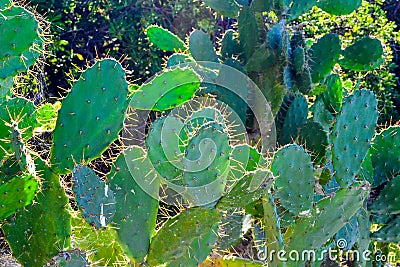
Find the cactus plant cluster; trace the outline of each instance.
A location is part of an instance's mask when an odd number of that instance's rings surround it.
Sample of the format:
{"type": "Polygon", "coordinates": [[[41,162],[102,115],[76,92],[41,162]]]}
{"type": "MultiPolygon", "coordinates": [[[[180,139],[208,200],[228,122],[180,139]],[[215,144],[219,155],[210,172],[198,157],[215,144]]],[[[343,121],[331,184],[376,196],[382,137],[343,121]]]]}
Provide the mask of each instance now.
{"type": "MultiPolygon", "coordinates": [[[[366,37],[343,50],[338,35],[328,34],[308,48],[299,31],[292,30],[290,22],[316,5],[335,15],[349,14],[360,5],[360,1],[337,1],[334,6],[330,1],[277,1],[255,0],[249,5],[241,1],[218,1],[206,0],[206,4],[223,15],[238,18],[237,31],[227,30],[217,51],[204,31],[194,30],[186,42],[167,30],[153,25],[146,30],[149,38],[157,48],[174,53],[167,60],[165,70],[141,86],[127,83],[127,74],[120,62],[110,58],[98,60],[84,71],[63,100],[58,111],[44,105],[37,107],[30,101],[12,94],[13,77],[37,61],[43,41],[40,24],[31,12],[8,1],[0,1],[0,30],[5,38],[0,39],[0,85],[2,90],[0,108],[0,156],[0,211],[1,227],[14,256],[23,266],[84,266],[88,265],[103,266],[138,264],[178,266],[263,266],[263,258],[247,259],[218,257],[222,253],[233,250],[248,233],[261,251],[320,251],[343,239],[349,242],[345,250],[355,249],[360,251],[370,249],[372,242],[400,242],[399,230],[400,207],[397,195],[400,184],[399,125],[377,131],[377,99],[370,90],[357,89],[347,92],[337,74],[332,73],[335,66],[361,71],[368,71],[380,65],[383,49],[378,39],[366,37]],[[262,126],[248,109],[256,107],[259,99],[246,86],[248,82],[229,72],[229,68],[215,68],[207,62],[224,64],[250,77],[271,105],[271,124],[276,124],[278,149],[260,150],[255,143],[262,138],[262,126]],[[29,142],[46,117],[45,110],[57,116],[48,158],[29,147],[29,142]],[[129,129],[123,123],[143,111],[147,112],[144,142],[139,146],[129,144],[129,129]],[[100,175],[91,164],[114,144],[119,144],[121,153],[112,160],[111,171],[100,175]],[[259,21],[265,11],[274,11],[279,21],[268,29],[259,21]],[[238,135],[236,123],[261,134],[251,137],[238,135]],[[178,205],[176,215],[160,219],[167,205],[178,205]],[[370,234],[370,224],[379,224],[381,228],[370,234]]],[[[304,266],[305,262],[292,260],[282,261],[274,257],[266,261],[274,266],[304,266]]],[[[362,266],[371,266],[372,262],[359,260],[362,266]]],[[[312,266],[320,266],[322,262],[312,261],[312,266]]]]}

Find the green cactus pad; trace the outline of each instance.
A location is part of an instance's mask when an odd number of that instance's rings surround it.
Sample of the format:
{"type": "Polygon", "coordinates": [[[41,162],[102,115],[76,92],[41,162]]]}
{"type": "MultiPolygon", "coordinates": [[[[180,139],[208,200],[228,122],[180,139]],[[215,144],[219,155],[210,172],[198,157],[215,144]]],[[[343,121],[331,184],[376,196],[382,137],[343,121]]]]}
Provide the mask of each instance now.
{"type": "Polygon", "coordinates": [[[293,67],[297,74],[300,74],[304,71],[305,67],[305,51],[303,47],[299,46],[295,48],[295,49],[293,52],[293,67]]]}
{"type": "Polygon", "coordinates": [[[275,177],[275,190],[277,197],[281,203],[281,205],[294,214],[298,214],[304,211],[312,209],[315,181],[313,166],[310,155],[304,151],[302,147],[293,144],[285,147],[276,152],[271,169],[275,177]]]}
{"type": "Polygon", "coordinates": [[[343,88],[341,80],[339,75],[335,74],[331,75],[329,75],[325,80],[324,84],[326,84],[327,88],[324,92],[323,95],[323,100],[327,109],[333,114],[335,114],[341,110],[343,98],[343,88]]]}
{"type": "Polygon", "coordinates": [[[76,201],[84,216],[86,221],[97,228],[102,228],[111,222],[115,212],[115,201],[113,193],[105,183],[97,176],[93,170],[84,165],[77,165],[73,171],[73,186],[72,188],[76,196],[76,201]]]}
{"type": "Polygon", "coordinates": [[[371,91],[365,90],[359,90],[346,99],[341,110],[336,119],[336,123],[331,134],[332,140],[332,159],[334,168],[336,172],[336,178],[341,187],[346,187],[352,183],[367,153],[374,134],[378,116],[377,104],[377,100],[375,96],[371,91]]]}
{"type": "Polygon", "coordinates": [[[264,43],[255,50],[252,56],[248,59],[247,58],[246,70],[247,72],[251,72],[253,71],[257,72],[265,70],[265,68],[276,67],[277,67],[276,60],[278,56],[277,57],[276,51],[272,50],[273,49],[268,48],[266,43],[264,43]]]}
{"type": "Polygon", "coordinates": [[[234,31],[230,29],[228,30],[227,30],[222,38],[221,42],[220,55],[226,58],[231,58],[232,56],[240,54],[242,50],[242,48],[238,40],[235,35],[235,31],[234,31]]]}
{"type": "Polygon", "coordinates": [[[39,35],[38,23],[34,15],[29,12],[25,9],[21,7],[14,7],[2,11],[0,18],[0,31],[3,38],[1,42],[0,55],[0,79],[4,79],[8,77],[16,75],[18,72],[23,71],[35,63],[40,54],[43,45],[43,41],[39,35]],[[24,39],[20,37],[24,35],[24,39]]]}
{"type": "Polygon", "coordinates": [[[384,62],[383,55],[384,51],[381,43],[378,39],[372,38],[367,36],[362,38],[354,43],[353,45],[347,47],[342,53],[343,57],[340,61],[340,65],[344,68],[351,70],[358,71],[370,71],[377,68],[384,62]]]}
{"type": "Polygon", "coordinates": [[[199,129],[198,133],[189,142],[185,150],[186,157],[183,162],[183,167],[184,171],[183,175],[183,179],[191,194],[194,194],[189,201],[194,201],[193,203],[205,204],[209,203],[207,198],[215,199],[222,194],[225,188],[226,180],[226,176],[230,163],[231,148],[229,144],[229,138],[228,134],[224,132],[224,126],[215,122],[210,122],[199,129]]]}
{"type": "Polygon", "coordinates": [[[37,162],[38,173],[43,180],[40,194],[35,198],[35,204],[27,206],[21,211],[14,216],[7,219],[2,226],[3,231],[12,250],[14,256],[19,262],[25,266],[40,267],[44,266],[51,258],[59,253],[59,249],[65,247],[69,247],[71,231],[71,217],[67,209],[68,203],[68,199],[65,194],[64,189],[60,186],[59,177],[53,173],[50,169],[41,162],[37,162]]]}
{"type": "Polygon", "coordinates": [[[11,6],[11,1],[9,0],[0,0],[0,10],[7,8],[10,4],[11,6]]]}
{"type": "Polygon", "coordinates": [[[38,32],[38,23],[34,16],[28,12],[23,8],[18,7],[14,7],[4,11],[2,11],[2,16],[0,16],[0,34],[2,37],[0,49],[0,60],[5,60],[5,58],[10,57],[21,56],[23,52],[27,51],[36,40],[39,39],[38,32]]]}
{"type": "Polygon", "coordinates": [[[341,189],[336,192],[335,196],[326,198],[317,203],[315,209],[315,215],[309,218],[303,219],[297,222],[292,231],[286,236],[288,241],[287,251],[302,251],[305,249],[319,249],[325,242],[331,238],[343,227],[344,227],[363,205],[363,203],[369,192],[362,188],[355,187],[351,189],[341,189]]]}
{"type": "Polygon", "coordinates": [[[180,53],[175,53],[168,58],[167,63],[167,68],[171,68],[178,65],[187,63],[192,61],[194,60],[190,58],[189,55],[184,54],[180,53]]]}
{"type": "Polygon", "coordinates": [[[400,126],[392,126],[380,132],[374,139],[372,147],[370,151],[371,153],[371,159],[374,171],[374,179],[373,186],[376,187],[380,185],[384,182],[389,180],[395,175],[400,172],[400,126]]]}
{"type": "Polygon", "coordinates": [[[33,129],[35,125],[36,113],[35,107],[33,103],[23,98],[12,98],[5,101],[0,107],[0,156],[3,157],[6,155],[10,155],[14,153],[12,145],[12,139],[13,127],[19,129],[22,137],[22,142],[26,142],[33,134],[33,129]]]}
{"type": "Polygon", "coordinates": [[[337,34],[326,34],[315,43],[312,46],[308,52],[310,58],[308,63],[311,69],[313,83],[318,83],[326,77],[332,70],[334,66],[338,61],[341,51],[341,42],[337,34]]]}
{"type": "Polygon", "coordinates": [[[209,235],[212,228],[220,219],[218,212],[212,209],[192,208],[193,209],[186,210],[174,217],[169,219],[161,228],[154,237],[150,246],[147,262],[152,266],[156,266],[183,258],[189,260],[191,259],[197,261],[198,265],[205,259],[200,259],[192,258],[191,255],[199,255],[199,253],[208,255],[208,253],[212,251],[210,246],[204,248],[199,241],[202,238],[209,235]],[[202,252],[204,249],[207,251],[202,252]]]}
{"type": "Polygon", "coordinates": [[[326,107],[323,100],[323,96],[322,95],[318,95],[312,107],[311,106],[311,110],[313,114],[313,120],[316,122],[320,123],[323,127],[325,131],[329,131],[330,128],[334,120],[333,116],[326,107]]]}
{"type": "Polygon", "coordinates": [[[151,176],[151,164],[148,159],[142,160],[146,156],[144,150],[139,147],[133,147],[124,151],[124,155],[118,157],[109,176],[109,184],[115,195],[116,205],[116,210],[113,221],[116,225],[116,230],[119,244],[128,256],[136,262],[141,262],[145,257],[149,248],[150,239],[154,234],[158,209],[158,193],[160,180],[151,176]],[[126,166],[129,161],[130,167],[126,166]],[[141,184],[145,183],[145,187],[141,184]]]}
{"type": "Polygon", "coordinates": [[[174,116],[169,116],[167,117],[162,117],[153,122],[148,132],[148,135],[146,139],[146,145],[149,157],[154,167],[162,177],[175,184],[182,185],[181,176],[183,171],[181,160],[184,158],[179,146],[181,136],[182,140],[187,139],[187,136],[183,137],[184,133],[180,132],[183,122],[174,116]]]}
{"type": "Polygon", "coordinates": [[[218,232],[219,236],[217,239],[218,247],[219,250],[226,250],[231,249],[238,245],[242,240],[243,236],[251,226],[251,217],[242,213],[238,210],[230,210],[225,213],[222,213],[222,220],[219,226],[218,232]]]}
{"type": "Polygon", "coordinates": [[[10,92],[11,90],[14,85],[14,78],[12,77],[8,77],[4,79],[0,79],[0,104],[6,100],[6,96],[10,96],[10,92]]]}
{"type": "Polygon", "coordinates": [[[293,95],[294,97],[293,101],[290,104],[289,108],[286,113],[278,139],[279,145],[285,145],[291,143],[295,140],[299,133],[303,125],[306,121],[308,114],[308,104],[307,100],[303,95],[298,93],[293,95]]]}
{"type": "Polygon", "coordinates": [[[399,232],[400,226],[400,216],[396,217],[386,225],[376,232],[372,233],[371,238],[376,241],[384,243],[399,243],[400,241],[400,230],[399,232]]]}
{"type": "Polygon", "coordinates": [[[72,90],[62,102],[62,106],[59,112],[57,122],[57,126],[53,134],[54,138],[53,145],[51,149],[51,158],[52,168],[56,170],[60,173],[67,173],[74,168],[74,163],[80,163],[94,159],[100,156],[112,142],[116,140],[123,125],[124,116],[127,105],[128,85],[125,78],[125,72],[120,63],[112,59],[105,59],[98,62],[84,72],[81,77],[73,86],[72,90]]]}
{"type": "Polygon", "coordinates": [[[283,37],[285,30],[286,24],[284,20],[283,20],[278,23],[274,25],[268,33],[268,44],[269,48],[274,50],[276,51],[280,51],[283,47],[283,37]]]}
{"type": "Polygon", "coordinates": [[[226,195],[221,198],[217,204],[217,209],[222,210],[229,210],[233,207],[240,208],[245,208],[249,204],[257,200],[261,197],[266,194],[271,187],[273,183],[273,177],[270,171],[260,169],[256,170],[247,174],[237,182],[234,186],[226,195]]]}
{"type": "Polygon", "coordinates": [[[363,163],[362,164],[358,174],[359,177],[365,181],[367,181],[371,184],[375,183],[374,182],[374,170],[371,158],[371,154],[370,153],[371,149],[370,149],[365,158],[363,163]]]}
{"type": "MultiPolygon", "coordinates": [[[[265,239],[263,240],[265,244],[264,248],[262,248],[267,255],[263,256],[269,256],[268,254],[272,251],[279,251],[284,249],[284,246],[280,227],[280,223],[281,219],[278,217],[277,210],[274,199],[272,193],[268,193],[262,200],[264,218],[263,216],[263,227],[265,234],[265,239]]],[[[278,259],[275,257],[273,260],[269,259],[271,266],[281,266],[278,259]]]]}
{"type": "Polygon", "coordinates": [[[135,92],[131,99],[130,105],[134,108],[142,110],[147,110],[162,111],[171,109],[181,105],[192,98],[199,89],[201,80],[193,70],[188,69],[174,68],[176,69],[166,71],[155,77],[149,82],[142,85],[137,92],[135,92]]]}
{"type": "Polygon", "coordinates": [[[400,213],[400,202],[398,198],[398,193],[400,189],[400,176],[396,176],[388,182],[379,194],[377,198],[373,202],[369,209],[371,212],[379,214],[396,214],[400,213]]]}
{"type": "Polygon", "coordinates": [[[190,52],[192,56],[196,61],[217,62],[218,62],[218,57],[215,51],[212,43],[208,34],[200,30],[195,30],[190,34],[189,41],[189,46],[190,52]]]}
{"type": "Polygon", "coordinates": [[[240,43],[243,48],[246,59],[250,58],[254,52],[257,45],[258,37],[258,28],[256,18],[254,13],[249,7],[243,6],[241,10],[237,19],[238,21],[238,28],[240,43]]]}
{"type": "Polygon", "coordinates": [[[298,18],[300,16],[306,13],[310,10],[317,4],[317,0],[294,0],[290,9],[288,12],[288,19],[290,20],[294,20],[298,18]]]}
{"type": "Polygon", "coordinates": [[[310,68],[305,68],[302,72],[298,74],[296,73],[294,77],[295,88],[297,88],[300,92],[304,94],[308,94],[314,89],[314,85],[312,81],[312,74],[310,68]]]}
{"type": "Polygon", "coordinates": [[[112,225],[108,225],[106,228],[102,229],[96,230],[83,219],[78,214],[78,217],[72,219],[72,233],[74,237],[74,245],[84,251],[89,251],[91,252],[87,255],[89,260],[99,266],[105,266],[115,264],[120,264],[124,262],[128,262],[130,260],[123,254],[125,254],[121,247],[117,241],[116,229],[114,229],[112,225]]]}
{"type": "MultiPolygon", "coordinates": [[[[357,239],[358,249],[360,255],[369,249],[370,243],[371,243],[370,232],[371,226],[370,213],[366,211],[367,210],[363,208],[358,211],[358,212],[356,216],[357,218],[359,232],[358,241],[357,239]]],[[[365,259],[360,258],[360,262],[369,262],[365,259]]]]}
{"type": "Polygon", "coordinates": [[[162,50],[166,51],[173,52],[183,51],[187,49],[185,43],[177,36],[168,30],[156,25],[151,25],[153,26],[149,26],[146,30],[146,33],[151,43],[152,43],[157,47],[162,50]]]}
{"type": "Polygon", "coordinates": [[[341,247],[342,250],[346,251],[351,250],[357,241],[360,234],[359,229],[358,221],[357,218],[357,214],[350,219],[348,223],[335,234],[334,239],[336,241],[336,245],[340,240],[346,240],[346,246],[341,247]]]}
{"type": "Polygon", "coordinates": [[[236,1],[232,0],[202,0],[205,4],[218,12],[222,15],[229,17],[236,17],[238,13],[240,8],[236,1]]]}
{"type": "Polygon", "coordinates": [[[32,199],[33,200],[39,187],[38,181],[31,175],[25,175],[21,176],[17,176],[6,182],[2,182],[0,186],[0,194],[2,197],[0,201],[0,220],[3,220],[17,211],[32,203],[32,199]]]}
{"type": "Polygon", "coordinates": [[[317,6],[323,10],[331,14],[336,15],[346,15],[351,13],[360,7],[362,3],[362,0],[339,0],[335,1],[327,0],[320,0],[317,2],[317,6]]]}
{"type": "Polygon", "coordinates": [[[328,138],[328,134],[323,128],[321,124],[310,119],[303,125],[300,131],[299,139],[300,143],[304,145],[307,150],[311,152],[311,158],[315,165],[323,164],[325,162],[326,158],[325,158],[329,144],[328,138]]]}

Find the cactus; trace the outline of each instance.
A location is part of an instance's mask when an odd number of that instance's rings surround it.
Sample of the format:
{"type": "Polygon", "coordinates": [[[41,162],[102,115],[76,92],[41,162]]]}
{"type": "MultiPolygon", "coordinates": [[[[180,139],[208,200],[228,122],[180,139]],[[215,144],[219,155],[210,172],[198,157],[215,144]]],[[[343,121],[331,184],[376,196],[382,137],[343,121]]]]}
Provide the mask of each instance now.
{"type": "Polygon", "coordinates": [[[374,232],[371,236],[372,239],[380,242],[389,243],[396,243],[400,242],[400,231],[399,233],[400,225],[400,216],[397,216],[376,232],[374,232]]]}
{"type": "Polygon", "coordinates": [[[301,129],[299,135],[299,141],[307,150],[311,152],[311,158],[315,165],[322,164],[326,162],[326,156],[329,145],[328,137],[328,133],[325,131],[320,123],[308,119],[301,129]]]}
{"type": "Polygon", "coordinates": [[[242,49],[241,45],[235,35],[235,32],[232,30],[227,30],[224,35],[221,41],[221,44],[220,53],[223,58],[230,58],[233,56],[239,55],[241,53],[242,49]]]}
{"type": "Polygon", "coordinates": [[[186,210],[174,217],[169,219],[161,229],[157,233],[154,237],[151,244],[147,260],[148,263],[153,266],[175,261],[181,258],[185,259],[180,262],[186,266],[195,266],[204,261],[206,258],[196,258],[197,255],[202,254],[208,254],[211,250],[213,244],[202,244],[199,240],[209,235],[212,230],[212,226],[219,222],[219,214],[214,210],[199,208],[192,209],[186,210]],[[201,253],[204,249],[208,253],[201,253]]]}
{"type": "Polygon", "coordinates": [[[310,210],[312,208],[313,200],[315,179],[314,177],[313,166],[310,155],[304,151],[304,149],[296,145],[289,145],[276,152],[271,168],[276,178],[275,183],[275,193],[281,204],[284,207],[294,214],[298,214],[304,211],[310,210]]]}
{"type": "Polygon", "coordinates": [[[71,216],[67,210],[68,200],[63,189],[60,185],[58,176],[53,173],[53,172],[39,160],[36,163],[39,177],[43,179],[40,194],[38,194],[34,200],[36,204],[34,205],[26,206],[24,210],[9,218],[3,223],[2,228],[15,257],[25,266],[41,267],[47,263],[52,257],[58,253],[58,249],[63,247],[68,248],[69,246],[71,231],[71,216]]]}
{"type": "Polygon", "coordinates": [[[301,94],[293,94],[288,97],[293,98],[287,111],[286,112],[282,126],[279,136],[278,141],[280,145],[285,145],[295,140],[298,135],[300,130],[305,122],[307,118],[308,112],[308,106],[307,99],[301,94]]]}
{"type": "Polygon", "coordinates": [[[288,12],[288,19],[290,20],[294,20],[298,18],[300,16],[308,12],[311,8],[317,4],[317,0],[294,0],[291,7],[288,12]]]}
{"type": "Polygon", "coordinates": [[[354,245],[357,241],[360,233],[359,232],[359,227],[358,223],[357,216],[353,216],[349,221],[343,228],[338,231],[334,237],[335,241],[337,242],[340,240],[346,240],[346,246],[341,248],[342,250],[346,251],[351,250],[354,245]]]}
{"type": "Polygon", "coordinates": [[[342,109],[337,117],[337,120],[331,135],[332,139],[332,155],[333,165],[336,172],[337,182],[343,187],[350,185],[355,177],[367,153],[374,134],[378,116],[377,105],[377,100],[371,91],[359,90],[346,99],[342,109]]]}
{"type": "Polygon", "coordinates": [[[4,79],[11,76],[15,76],[19,72],[25,70],[36,62],[37,59],[41,52],[44,42],[41,37],[41,29],[39,28],[39,24],[34,15],[21,7],[12,6],[12,7],[0,11],[0,33],[2,37],[0,52],[0,79],[4,79]],[[20,37],[24,35],[24,39],[20,37]]]}
{"type": "Polygon", "coordinates": [[[210,7],[216,10],[222,14],[223,15],[229,17],[235,17],[239,11],[239,5],[233,0],[226,0],[222,1],[216,0],[204,0],[205,3],[210,7]]]}
{"type": "Polygon", "coordinates": [[[357,9],[361,6],[362,0],[349,0],[351,1],[345,0],[339,0],[335,2],[332,2],[328,0],[321,0],[317,2],[317,6],[323,10],[331,14],[336,15],[345,15],[349,14],[357,9]]]}
{"type": "Polygon", "coordinates": [[[343,90],[342,83],[340,79],[339,75],[335,74],[334,75],[330,75],[325,79],[325,83],[327,88],[322,95],[326,108],[333,114],[334,114],[338,113],[341,109],[343,100],[343,90]]]}
{"type": "Polygon", "coordinates": [[[90,265],[87,259],[86,253],[82,251],[72,250],[74,251],[66,251],[60,252],[58,256],[53,258],[48,266],[71,267],[78,267],[90,265]]]}
{"type": "Polygon", "coordinates": [[[244,235],[250,229],[251,225],[251,216],[242,214],[241,215],[240,211],[233,209],[235,210],[230,210],[222,214],[222,220],[219,226],[218,233],[219,235],[217,239],[218,247],[219,250],[227,250],[235,247],[241,242],[244,235]]]}
{"type": "Polygon", "coordinates": [[[72,188],[76,196],[77,203],[83,214],[87,222],[93,225],[97,228],[103,228],[112,221],[116,208],[113,192],[95,173],[95,172],[84,165],[79,165],[74,168],[73,175],[73,186],[72,188]]]}
{"type": "Polygon", "coordinates": [[[379,196],[374,200],[369,208],[370,212],[381,214],[396,214],[400,213],[400,203],[398,200],[398,191],[400,187],[400,176],[396,176],[389,181],[382,190],[379,194],[379,196]]]}
{"type": "Polygon", "coordinates": [[[190,52],[193,58],[197,61],[203,61],[216,62],[218,61],[218,57],[215,51],[212,43],[209,38],[207,34],[200,30],[195,30],[190,34],[189,41],[189,46],[190,52]]]}
{"type": "Polygon", "coordinates": [[[151,163],[146,157],[145,153],[141,147],[133,147],[124,151],[125,155],[120,155],[116,161],[109,177],[109,184],[115,195],[116,205],[116,210],[113,221],[116,225],[117,240],[128,257],[137,262],[142,262],[146,255],[149,248],[150,239],[154,234],[158,209],[158,198],[159,180],[150,174],[152,167],[151,163]],[[133,168],[131,172],[129,168],[133,168]],[[146,187],[142,186],[146,183],[146,187]]]}
{"type": "Polygon", "coordinates": [[[377,39],[369,37],[363,37],[355,42],[353,45],[347,47],[343,52],[343,59],[340,60],[340,65],[344,68],[356,71],[369,71],[375,69],[381,65],[384,61],[382,57],[384,52],[381,42],[377,39]]]}
{"type": "Polygon", "coordinates": [[[244,54],[247,59],[251,57],[254,52],[258,39],[258,29],[255,15],[254,14],[249,7],[243,6],[239,12],[238,21],[238,27],[239,37],[240,43],[243,48],[244,54]]]}
{"type": "Polygon", "coordinates": [[[309,53],[310,58],[308,63],[311,69],[312,73],[312,79],[313,83],[317,83],[324,79],[332,70],[335,64],[338,62],[341,51],[341,43],[338,35],[334,34],[327,34],[321,38],[310,48],[309,53]]]}
{"type": "Polygon", "coordinates": [[[152,43],[160,49],[165,51],[176,52],[180,51],[184,51],[187,49],[184,42],[178,37],[174,34],[167,30],[163,28],[158,26],[152,25],[153,26],[149,26],[146,30],[146,33],[152,43]]]}
{"type": "Polygon", "coordinates": [[[194,71],[187,69],[176,68],[162,73],[151,80],[150,82],[143,85],[135,92],[131,99],[130,105],[136,109],[161,111],[168,110],[180,105],[191,99],[199,89],[200,83],[200,79],[194,71]]]}
{"type": "Polygon", "coordinates": [[[400,172],[400,157],[399,159],[400,151],[400,126],[392,126],[382,131],[374,138],[372,148],[370,149],[372,165],[373,165],[374,179],[373,186],[376,187],[389,180],[395,175],[400,172]]]}
{"type": "Polygon", "coordinates": [[[119,133],[123,125],[124,114],[128,104],[127,101],[128,87],[125,77],[125,73],[121,66],[117,61],[110,59],[106,59],[97,62],[83,73],[81,78],[74,84],[72,90],[64,100],[58,115],[57,126],[54,132],[54,138],[53,145],[51,149],[51,160],[52,168],[62,175],[72,170],[74,166],[74,162],[79,163],[86,162],[100,156],[107,146],[117,139],[119,133]]]}

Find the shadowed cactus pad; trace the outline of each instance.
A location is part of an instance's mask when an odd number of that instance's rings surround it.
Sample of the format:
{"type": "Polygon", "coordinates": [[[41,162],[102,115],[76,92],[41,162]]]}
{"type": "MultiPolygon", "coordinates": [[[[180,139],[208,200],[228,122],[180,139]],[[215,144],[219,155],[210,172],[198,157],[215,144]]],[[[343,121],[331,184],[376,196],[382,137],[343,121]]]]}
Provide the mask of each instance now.
{"type": "Polygon", "coordinates": [[[93,170],[83,165],[79,165],[73,169],[73,190],[76,195],[76,200],[86,220],[97,228],[101,228],[110,223],[114,215],[116,207],[113,193],[107,185],[97,176],[93,170]]]}

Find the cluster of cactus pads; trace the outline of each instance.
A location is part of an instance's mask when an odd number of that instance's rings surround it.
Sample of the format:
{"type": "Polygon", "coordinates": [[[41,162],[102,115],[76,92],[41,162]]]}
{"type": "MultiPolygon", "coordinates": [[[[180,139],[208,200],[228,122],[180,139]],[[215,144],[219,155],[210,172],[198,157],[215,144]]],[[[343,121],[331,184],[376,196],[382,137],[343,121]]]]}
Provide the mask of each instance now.
{"type": "MultiPolygon", "coordinates": [[[[218,257],[235,249],[245,235],[251,235],[256,248],[262,251],[318,251],[335,246],[337,240],[345,239],[348,243],[344,250],[373,251],[372,242],[400,242],[400,203],[397,192],[400,188],[400,126],[377,129],[377,100],[373,93],[365,89],[344,88],[339,75],[332,73],[335,66],[357,71],[369,71],[379,66],[382,60],[383,49],[379,40],[369,37],[362,38],[343,50],[339,35],[326,34],[309,48],[300,32],[292,31],[290,22],[315,6],[336,15],[345,15],[356,10],[362,1],[295,0],[289,1],[254,0],[249,6],[244,1],[222,0],[204,0],[206,4],[225,16],[237,18],[237,31],[229,30],[223,35],[218,52],[205,32],[194,30],[186,43],[169,31],[157,26],[147,28],[148,39],[157,47],[170,53],[165,70],[141,86],[127,84],[125,71],[119,62],[110,58],[98,60],[84,71],[63,100],[59,110],[52,104],[37,105],[12,93],[15,76],[29,68],[38,58],[44,45],[43,31],[34,13],[6,0],[0,0],[0,119],[0,212],[1,228],[15,258],[24,266],[114,266],[145,263],[152,266],[263,266],[266,260],[256,256],[252,259],[218,257]],[[253,133],[260,129],[248,107],[254,96],[246,90],[246,82],[226,72],[208,68],[206,62],[225,64],[249,76],[269,101],[277,134],[275,150],[268,148],[267,153],[262,153],[236,131],[235,123],[240,123],[253,133]],[[143,111],[148,111],[145,141],[139,146],[129,144],[129,129],[123,122],[143,111]],[[38,129],[52,129],[52,142],[48,157],[33,151],[29,144],[38,129]],[[99,158],[113,143],[121,146],[121,153],[113,160],[110,172],[100,175],[91,162],[99,158]],[[273,10],[281,20],[267,30],[262,19],[262,13],[273,10]],[[173,217],[165,218],[165,207],[178,206],[173,217]],[[233,92],[212,80],[243,88],[233,92]],[[57,116],[55,125],[48,122],[48,116],[57,116]],[[382,227],[370,234],[372,224],[382,227]]],[[[274,266],[303,266],[305,262],[289,259],[285,262],[268,256],[266,261],[274,266]]],[[[372,266],[373,262],[359,259],[360,266],[372,266]]],[[[311,266],[320,266],[323,261],[310,261],[311,266]]]]}

